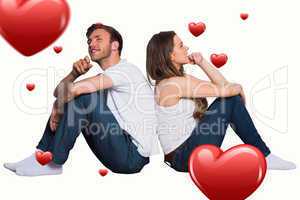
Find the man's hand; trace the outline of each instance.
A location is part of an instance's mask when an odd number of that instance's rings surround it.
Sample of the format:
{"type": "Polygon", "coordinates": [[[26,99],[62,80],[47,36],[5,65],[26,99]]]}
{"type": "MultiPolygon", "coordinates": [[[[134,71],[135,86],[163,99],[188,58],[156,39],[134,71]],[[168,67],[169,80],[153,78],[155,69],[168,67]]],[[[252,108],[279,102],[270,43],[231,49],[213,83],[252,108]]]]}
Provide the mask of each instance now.
{"type": "Polygon", "coordinates": [[[88,56],[87,56],[83,59],[81,59],[77,61],[73,64],[73,68],[72,73],[73,74],[76,76],[79,76],[84,74],[92,67],[92,63],[91,65],[90,60],[88,56]]]}
{"type": "Polygon", "coordinates": [[[203,60],[203,57],[201,53],[197,52],[198,53],[192,53],[192,54],[188,56],[190,63],[191,64],[196,64],[200,66],[203,60]]]}
{"type": "Polygon", "coordinates": [[[60,114],[57,106],[57,102],[54,102],[50,118],[50,127],[51,131],[55,132],[59,124],[60,118],[62,114],[60,114]]]}

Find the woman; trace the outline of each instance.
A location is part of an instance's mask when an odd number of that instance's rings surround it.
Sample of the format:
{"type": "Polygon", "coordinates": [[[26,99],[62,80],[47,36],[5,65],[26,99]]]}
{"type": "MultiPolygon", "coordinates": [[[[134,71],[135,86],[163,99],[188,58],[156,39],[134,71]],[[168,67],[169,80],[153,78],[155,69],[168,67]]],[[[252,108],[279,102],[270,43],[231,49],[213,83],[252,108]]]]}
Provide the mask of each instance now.
{"type": "Polygon", "coordinates": [[[229,123],[244,143],[252,145],[258,148],[266,157],[268,169],[287,170],[297,167],[292,163],[284,160],[272,154],[258,133],[245,106],[245,96],[241,85],[233,83],[229,83],[220,72],[206,61],[199,52],[188,55],[188,49],[174,31],[169,32],[161,32],[153,36],[149,42],[147,48],[147,59],[146,63],[148,79],[155,80],[155,92],[156,110],[159,124],[158,129],[159,139],[165,155],[165,162],[177,171],[184,172],[188,172],[188,159],[193,150],[198,146],[204,144],[212,144],[220,147],[223,141],[229,123]],[[183,64],[196,64],[204,71],[211,81],[200,80],[190,75],[184,73],[183,64]],[[205,97],[219,97],[207,108],[208,104],[205,97]]]}

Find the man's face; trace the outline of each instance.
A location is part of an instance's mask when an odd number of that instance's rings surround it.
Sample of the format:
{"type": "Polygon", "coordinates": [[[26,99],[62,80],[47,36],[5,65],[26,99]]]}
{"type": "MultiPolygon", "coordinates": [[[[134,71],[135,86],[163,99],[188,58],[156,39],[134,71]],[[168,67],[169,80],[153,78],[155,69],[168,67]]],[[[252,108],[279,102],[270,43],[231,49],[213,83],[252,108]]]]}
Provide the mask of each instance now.
{"type": "Polygon", "coordinates": [[[103,29],[95,29],[91,34],[87,42],[89,47],[89,53],[92,61],[100,61],[110,56],[112,51],[111,46],[110,38],[110,34],[106,31],[103,29]]]}

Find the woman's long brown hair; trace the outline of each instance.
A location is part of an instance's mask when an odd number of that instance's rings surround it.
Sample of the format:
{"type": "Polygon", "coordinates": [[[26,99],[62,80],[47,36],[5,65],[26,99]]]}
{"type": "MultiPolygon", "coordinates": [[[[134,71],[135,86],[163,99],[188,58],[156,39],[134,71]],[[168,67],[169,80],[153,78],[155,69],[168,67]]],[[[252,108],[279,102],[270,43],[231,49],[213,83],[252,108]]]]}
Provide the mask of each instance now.
{"type": "MultiPolygon", "coordinates": [[[[170,57],[174,47],[174,43],[173,39],[176,34],[174,31],[169,31],[167,32],[161,32],[153,36],[149,42],[147,46],[146,67],[148,81],[152,84],[151,79],[155,81],[157,84],[164,79],[169,78],[176,76],[184,76],[184,70],[183,65],[178,71],[173,64],[170,57]]],[[[201,119],[204,115],[204,114],[208,107],[208,103],[206,98],[193,98],[196,107],[193,116],[196,119],[201,119]]]]}

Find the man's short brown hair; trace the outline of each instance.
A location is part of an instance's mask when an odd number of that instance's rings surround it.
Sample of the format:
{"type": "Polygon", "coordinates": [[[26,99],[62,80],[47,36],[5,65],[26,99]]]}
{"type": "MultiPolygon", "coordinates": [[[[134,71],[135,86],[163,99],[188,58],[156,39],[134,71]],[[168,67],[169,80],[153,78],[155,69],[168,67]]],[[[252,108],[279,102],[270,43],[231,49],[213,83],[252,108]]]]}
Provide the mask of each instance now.
{"type": "Polygon", "coordinates": [[[89,40],[89,37],[92,33],[94,31],[97,29],[102,29],[106,31],[110,34],[110,42],[118,41],[119,45],[118,49],[120,57],[121,55],[121,54],[123,46],[123,40],[121,34],[114,28],[110,26],[105,25],[101,23],[94,23],[96,24],[92,24],[87,30],[86,36],[89,40]]]}

